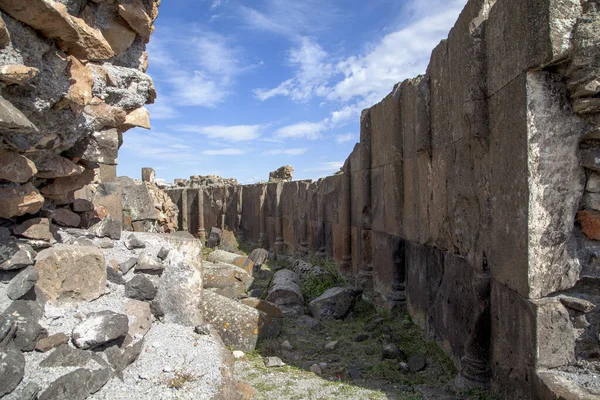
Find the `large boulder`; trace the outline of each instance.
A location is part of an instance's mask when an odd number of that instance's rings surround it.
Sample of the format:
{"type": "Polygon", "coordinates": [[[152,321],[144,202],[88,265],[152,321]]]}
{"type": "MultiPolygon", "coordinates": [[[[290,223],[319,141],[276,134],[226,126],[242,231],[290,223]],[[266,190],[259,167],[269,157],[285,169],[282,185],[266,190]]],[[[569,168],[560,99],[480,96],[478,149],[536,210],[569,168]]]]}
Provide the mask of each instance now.
{"type": "Polygon", "coordinates": [[[245,293],[251,286],[254,280],[245,270],[234,265],[222,263],[217,263],[205,262],[203,265],[203,284],[205,289],[215,289],[214,291],[227,297],[236,298],[245,293]]]}
{"type": "Polygon", "coordinates": [[[283,269],[274,274],[268,289],[268,293],[266,300],[280,307],[285,314],[291,315],[296,314],[300,315],[304,313],[304,300],[299,283],[300,281],[298,275],[291,270],[283,269]]]}
{"type": "Polygon", "coordinates": [[[122,189],[123,211],[123,215],[125,219],[128,219],[132,222],[146,220],[158,220],[157,212],[150,194],[146,186],[143,182],[137,182],[130,178],[124,177],[119,177],[118,181],[121,185],[122,189]]]}
{"type": "Polygon", "coordinates": [[[216,250],[207,255],[207,260],[213,263],[223,263],[232,264],[237,266],[245,270],[248,274],[252,275],[254,267],[254,262],[247,257],[237,254],[233,253],[222,250],[216,250]]]}
{"type": "Polygon", "coordinates": [[[241,350],[245,352],[249,352],[254,350],[258,341],[261,323],[261,312],[254,308],[240,303],[236,301],[207,290],[203,292],[202,310],[204,314],[205,321],[213,326],[220,335],[225,344],[232,347],[237,350],[241,350]]]}
{"type": "Polygon", "coordinates": [[[335,287],[327,290],[320,296],[309,303],[309,308],[313,316],[318,319],[340,319],[346,316],[354,305],[358,296],[361,294],[361,291],[351,288],[335,287]]]}
{"type": "Polygon", "coordinates": [[[36,257],[35,267],[39,274],[37,285],[47,297],[48,301],[53,302],[64,300],[89,301],[97,298],[104,294],[107,276],[105,260],[103,252],[95,246],[78,246],[58,245],[41,251],[36,257]]]}
{"type": "Polygon", "coordinates": [[[63,49],[81,59],[98,60],[106,60],[114,57],[114,52],[100,31],[89,26],[81,19],[73,16],[68,13],[66,6],[58,2],[42,0],[29,0],[26,4],[19,0],[0,0],[0,8],[14,18],[39,31],[47,38],[56,39],[63,49]]]}
{"type": "Polygon", "coordinates": [[[259,323],[259,340],[274,338],[279,336],[283,327],[284,319],[283,313],[279,307],[267,301],[256,298],[250,298],[252,297],[241,300],[241,303],[256,309],[261,312],[259,323]]]}
{"type": "Polygon", "coordinates": [[[171,235],[162,236],[167,242],[170,250],[166,259],[162,262],[165,268],[160,280],[160,286],[154,302],[158,304],[164,315],[165,322],[171,322],[187,326],[196,326],[203,321],[200,307],[202,296],[202,245],[199,240],[182,238],[171,235]]]}

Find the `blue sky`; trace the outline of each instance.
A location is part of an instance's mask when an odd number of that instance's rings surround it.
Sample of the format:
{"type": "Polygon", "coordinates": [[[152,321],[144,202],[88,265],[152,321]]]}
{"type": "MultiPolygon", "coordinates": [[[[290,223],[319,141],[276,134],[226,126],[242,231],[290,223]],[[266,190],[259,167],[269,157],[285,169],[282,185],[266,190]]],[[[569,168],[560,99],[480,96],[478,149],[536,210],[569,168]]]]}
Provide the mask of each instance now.
{"type": "Polygon", "coordinates": [[[124,144],[120,151],[118,174],[139,178],[141,167],[154,167],[159,178],[171,181],[175,178],[212,174],[236,178],[243,184],[268,179],[269,172],[283,165],[293,165],[295,179],[315,179],[332,174],[339,169],[359,139],[359,120],[361,110],[375,104],[391,91],[395,83],[425,72],[432,49],[447,35],[467,0],[164,0],[161,5],[155,32],[148,46],[150,65],[148,74],[154,79],[158,94],[156,104],[148,105],[151,115],[152,130],[134,129],[124,134],[124,144]]]}

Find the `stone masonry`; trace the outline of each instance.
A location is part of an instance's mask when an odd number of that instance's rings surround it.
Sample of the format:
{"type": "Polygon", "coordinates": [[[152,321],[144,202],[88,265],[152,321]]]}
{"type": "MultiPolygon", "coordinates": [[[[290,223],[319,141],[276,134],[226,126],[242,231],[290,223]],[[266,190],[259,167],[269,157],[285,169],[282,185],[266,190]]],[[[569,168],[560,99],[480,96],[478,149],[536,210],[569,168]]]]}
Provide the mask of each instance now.
{"type": "Polygon", "coordinates": [[[426,74],[397,84],[388,96],[362,114],[360,142],[345,162],[343,173],[316,181],[300,181],[247,185],[230,184],[174,187],[167,191],[180,210],[180,227],[203,238],[211,227],[227,228],[274,252],[321,252],[336,260],[342,273],[354,277],[361,288],[376,290],[389,305],[406,303],[409,313],[428,338],[437,341],[451,357],[460,372],[455,382],[460,386],[489,386],[504,399],[594,398],[591,393],[571,382],[577,381],[575,369],[595,364],[600,356],[599,334],[600,274],[600,161],[600,3],[596,0],[470,0],[449,35],[434,50],[426,74]]]}

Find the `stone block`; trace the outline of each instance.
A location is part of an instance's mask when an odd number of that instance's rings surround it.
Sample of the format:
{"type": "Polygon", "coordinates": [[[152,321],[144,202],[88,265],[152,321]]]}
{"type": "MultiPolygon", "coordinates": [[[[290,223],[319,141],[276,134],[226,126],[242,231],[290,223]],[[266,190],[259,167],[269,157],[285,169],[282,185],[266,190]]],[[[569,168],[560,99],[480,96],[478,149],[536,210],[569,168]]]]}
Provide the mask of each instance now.
{"type": "Polygon", "coordinates": [[[394,91],[386,97],[379,103],[370,108],[372,155],[371,168],[381,167],[395,162],[402,159],[403,155],[403,142],[400,117],[400,97],[398,89],[394,88],[394,91]]]}
{"type": "Polygon", "coordinates": [[[373,231],[373,240],[372,245],[374,281],[375,290],[386,297],[394,291],[403,290],[405,282],[405,241],[396,236],[381,232],[373,231]]]}
{"type": "Polygon", "coordinates": [[[426,152],[431,150],[431,139],[429,105],[430,99],[429,76],[420,76],[416,78],[404,81],[401,85],[400,90],[400,102],[404,153],[403,154],[404,159],[416,157],[418,153],[426,152]]]}
{"type": "Polygon", "coordinates": [[[491,9],[486,29],[486,36],[489,71],[489,93],[493,95],[525,71],[560,61],[566,57],[570,48],[570,36],[577,18],[581,13],[581,4],[576,1],[548,0],[510,0],[498,2],[491,9]]]}
{"type": "Polygon", "coordinates": [[[103,295],[106,283],[106,265],[103,252],[95,246],[72,246],[58,245],[41,251],[36,257],[35,268],[38,272],[39,278],[36,285],[44,294],[49,302],[65,301],[90,301],[103,295]]]}
{"type": "Polygon", "coordinates": [[[437,291],[442,282],[444,271],[444,253],[434,248],[413,243],[406,242],[406,270],[407,280],[406,284],[407,298],[407,307],[413,321],[425,331],[425,335],[430,338],[434,337],[435,327],[434,314],[432,309],[436,296],[437,291]]]}
{"type": "Polygon", "coordinates": [[[535,308],[532,303],[524,299],[516,292],[493,279],[491,298],[491,317],[492,321],[491,344],[492,374],[492,390],[505,398],[524,399],[531,399],[535,398],[533,383],[535,378],[536,348],[536,317],[535,308]]]}

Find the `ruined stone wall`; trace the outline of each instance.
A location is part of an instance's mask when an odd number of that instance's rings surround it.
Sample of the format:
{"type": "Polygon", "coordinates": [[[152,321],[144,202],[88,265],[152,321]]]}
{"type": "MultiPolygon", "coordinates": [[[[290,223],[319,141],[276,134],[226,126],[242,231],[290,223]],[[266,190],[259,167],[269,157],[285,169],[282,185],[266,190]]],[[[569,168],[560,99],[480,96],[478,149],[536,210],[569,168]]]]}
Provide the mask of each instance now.
{"type": "Polygon", "coordinates": [[[434,49],[426,75],[399,83],[386,98],[361,114],[361,139],[344,165],[343,174],[317,181],[175,189],[169,193],[181,209],[184,228],[202,234],[212,226],[227,227],[276,252],[305,251],[325,253],[338,261],[342,273],[354,276],[361,287],[372,288],[391,304],[406,302],[409,313],[428,338],[438,341],[458,367],[457,385],[489,385],[505,399],[557,398],[560,391],[588,399],[598,395],[567,383],[581,368],[591,367],[599,359],[600,285],[600,205],[598,201],[600,161],[600,3],[596,0],[470,0],[449,35],[434,49]]]}
{"type": "Polygon", "coordinates": [[[2,225],[10,226],[33,217],[43,217],[67,226],[85,226],[90,219],[101,219],[106,212],[111,212],[116,220],[121,220],[120,201],[111,188],[100,188],[100,192],[113,196],[115,200],[99,211],[95,199],[98,183],[112,181],[116,176],[119,149],[126,131],[135,126],[149,128],[148,112],[143,105],[153,102],[156,95],[152,80],[145,73],[147,66],[145,47],[153,30],[153,23],[157,16],[160,0],[0,0],[0,217],[2,225]],[[63,215],[61,222],[54,219],[54,215],[63,215]],[[74,205],[76,198],[84,201],[74,205]]]}

